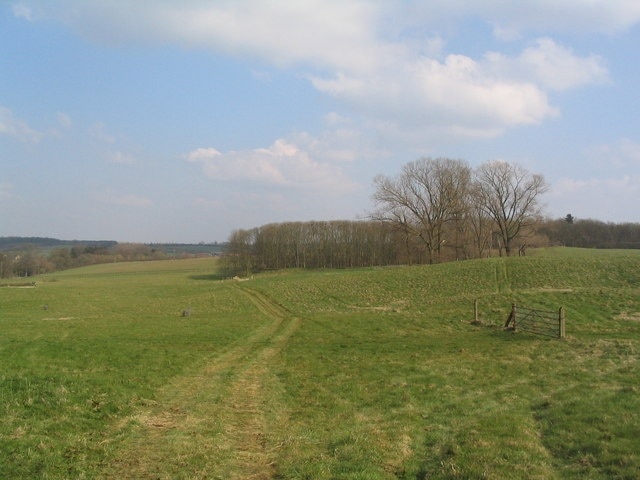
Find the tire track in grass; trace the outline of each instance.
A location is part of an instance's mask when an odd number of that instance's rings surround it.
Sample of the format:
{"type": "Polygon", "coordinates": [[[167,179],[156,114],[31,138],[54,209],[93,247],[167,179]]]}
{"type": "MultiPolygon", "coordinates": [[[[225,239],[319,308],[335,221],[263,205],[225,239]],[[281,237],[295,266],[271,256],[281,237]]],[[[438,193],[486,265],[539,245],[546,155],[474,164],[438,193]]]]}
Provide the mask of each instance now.
{"type": "Polygon", "coordinates": [[[196,372],[179,377],[163,388],[152,408],[121,421],[114,428],[116,438],[133,425],[132,433],[118,446],[116,457],[105,470],[102,478],[170,479],[179,478],[269,479],[275,476],[276,447],[268,441],[269,419],[283,415],[271,384],[270,366],[300,325],[300,320],[266,296],[244,285],[235,284],[238,293],[251,301],[268,322],[240,344],[233,346],[210,360],[196,372]]]}
{"type": "Polygon", "coordinates": [[[275,475],[275,452],[268,447],[267,437],[268,431],[267,411],[273,407],[273,400],[267,392],[269,379],[269,365],[283,348],[300,325],[300,319],[292,317],[285,309],[257,291],[243,287],[240,288],[266,317],[273,319],[279,326],[263,347],[257,350],[255,355],[233,384],[229,396],[231,404],[230,421],[226,422],[226,435],[230,440],[235,454],[231,463],[233,469],[229,478],[248,479],[269,479],[275,475]]]}
{"type": "Polygon", "coordinates": [[[499,293],[510,292],[511,288],[507,264],[504,258],[500,258],[495,261],[495,275],[496,291],[499,293]]]}

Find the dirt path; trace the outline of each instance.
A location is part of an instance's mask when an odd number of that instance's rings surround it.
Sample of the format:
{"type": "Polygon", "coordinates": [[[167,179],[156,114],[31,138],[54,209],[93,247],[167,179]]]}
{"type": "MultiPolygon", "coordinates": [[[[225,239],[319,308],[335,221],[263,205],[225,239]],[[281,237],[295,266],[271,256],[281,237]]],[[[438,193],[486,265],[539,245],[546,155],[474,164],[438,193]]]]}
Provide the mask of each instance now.
{"type": "Polygon", "coordinates": [[[125,432],[133,425],[132,431],[118,446],[116,457],[105,470],[104,478],[168,479],[181,478],[268,479],[274,476],[275,452],[267,440],[268,430],[268,418],[277,418],[280,404],[274,395],[273,380],[269,367],[299,326],[300,320],[262,294],[246,286],[237,284],[238,295],[245,295],[264,316],[266,323],[241,344],[232,347],[215,357],[198,371],[176,379],[159,393],[157,403],[133,417],[124,420],[114,427],[114,431],[125,432]]]}

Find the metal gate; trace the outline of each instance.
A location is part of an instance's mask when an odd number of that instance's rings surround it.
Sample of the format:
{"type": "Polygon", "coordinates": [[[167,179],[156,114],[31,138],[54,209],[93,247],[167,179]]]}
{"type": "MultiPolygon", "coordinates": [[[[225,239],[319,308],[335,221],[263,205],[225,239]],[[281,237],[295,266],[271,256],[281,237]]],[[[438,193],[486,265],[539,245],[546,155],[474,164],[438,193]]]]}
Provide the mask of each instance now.
{"type": "Polygon", "coordinates": [[[511,327],[515,331],[522,331],[544,336],[559,338],[565,338],[565,318],[562,306],[556,311],[552,311],[522,307],[512,303],[512,310],[504,326],[506,328],[511,327]]]}

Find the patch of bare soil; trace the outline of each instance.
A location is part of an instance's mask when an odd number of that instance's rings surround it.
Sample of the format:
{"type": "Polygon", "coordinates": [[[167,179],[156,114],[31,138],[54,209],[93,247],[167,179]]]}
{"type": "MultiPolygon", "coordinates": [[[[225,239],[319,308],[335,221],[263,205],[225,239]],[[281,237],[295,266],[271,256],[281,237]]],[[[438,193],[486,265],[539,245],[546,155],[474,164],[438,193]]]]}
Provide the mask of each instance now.
{"type": "Polygon", "coordinates": [[[563,292],[567,293],[569,292],[573,292],[573,288],[560,288],[546,287],[542,287],[535,290],[542,292],[547,292],[551,293],[556,292],[562,293],[563,292]]]}
{"type": "Polygon", "coordinates": [[[617,316],[616,315],[616,319],[625,321],[640,322],[640,312],[623,312],[617,316]]]}

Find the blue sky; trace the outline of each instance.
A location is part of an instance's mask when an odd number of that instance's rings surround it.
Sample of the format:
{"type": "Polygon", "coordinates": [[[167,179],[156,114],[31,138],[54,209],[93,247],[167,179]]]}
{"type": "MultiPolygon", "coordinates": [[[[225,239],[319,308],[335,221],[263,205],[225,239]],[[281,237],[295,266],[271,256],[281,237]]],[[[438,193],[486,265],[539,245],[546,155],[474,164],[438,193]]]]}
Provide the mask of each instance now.
{"type": "Polygon", "coordinates": [[[372,187],[375,174],[395,175],[404,164],[423,156],[463,158],[474,167],[495,158],[515,163],[544,176],[551,188],[543,198],[546,214],[554,219],[566,215],[617,222],[640,222],[640,3],[635,0],[582,0],[510,2],[499,0],[366,1],[362,0],[252,1],[157,0],[153,2],[58,0],[20,0],[0,4],[0,236],[50,236],[67,239],[104,239],[139,242],[224,242],[233,230],[274,222],[363,218],[372,208],[372,187]]]}

